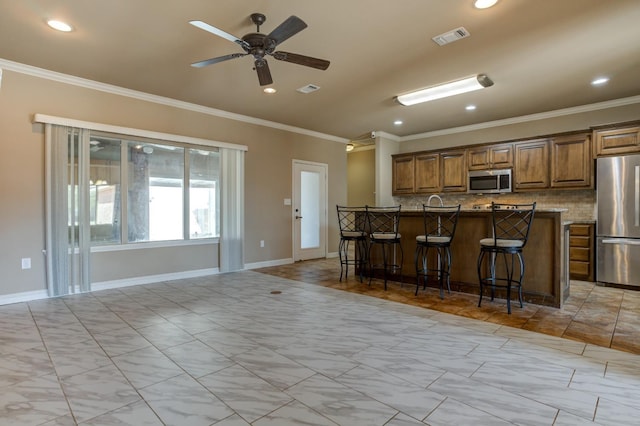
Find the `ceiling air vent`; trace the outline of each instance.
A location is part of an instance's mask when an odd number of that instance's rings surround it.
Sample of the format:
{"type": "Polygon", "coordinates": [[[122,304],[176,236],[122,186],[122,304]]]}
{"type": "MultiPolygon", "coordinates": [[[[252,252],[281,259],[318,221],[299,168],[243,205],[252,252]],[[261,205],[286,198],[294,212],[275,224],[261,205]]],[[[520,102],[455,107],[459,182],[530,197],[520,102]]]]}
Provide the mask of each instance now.
{"type": "Polygon", "coordinates": [[[460,27],[442,34],[436,36],[431,39],[440,46],[442,46],[467,37],[471,35],[464,27],[460,27]]]}
{"type": "Polygon", "coordinates": [[[300,88],[296,89],[298,92],[306,94],[319,90],[321,88],[318,86],[313,84],[309,84],[300,88]]]}

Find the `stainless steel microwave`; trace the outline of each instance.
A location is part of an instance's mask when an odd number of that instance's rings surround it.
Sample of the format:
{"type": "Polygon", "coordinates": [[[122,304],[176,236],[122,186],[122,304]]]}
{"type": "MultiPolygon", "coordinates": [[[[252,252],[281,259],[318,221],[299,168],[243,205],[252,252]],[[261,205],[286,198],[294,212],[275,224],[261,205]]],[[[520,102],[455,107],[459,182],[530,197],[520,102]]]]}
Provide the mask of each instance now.
{"type": "Polygon", "coordinates": [[[502,169],[500,170],[490,170],[468,171],[468,193],[505,193],[512,192],[512,169],[502,169]]]}

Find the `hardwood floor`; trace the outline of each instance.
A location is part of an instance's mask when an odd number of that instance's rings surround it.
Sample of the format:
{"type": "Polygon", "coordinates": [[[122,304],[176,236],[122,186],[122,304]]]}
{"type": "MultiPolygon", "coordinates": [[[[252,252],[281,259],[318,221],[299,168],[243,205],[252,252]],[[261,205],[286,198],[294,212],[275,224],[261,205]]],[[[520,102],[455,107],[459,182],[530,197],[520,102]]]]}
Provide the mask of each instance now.
{"type": "Polygon", "coordinates": [[[640,355],[640,291],[627,290],[597,286],[593,282],[571,281],[570,296],[561,309],[524,303],[522,310],[517,303],[512,304],[512,315],[506,314],[506,300],[497,299],[492,302],[487,298],[483,299],[482,307],[477,308],[478,296],[455,292],[447,293],[442,301],[436,288],[421,289],[415,297],[415,277],[406,276],[404,285],[390,281],[386,292],[381,280],[373,280],[370,286],[366,278],[362,284],[350,269],[348,278],[339,282],[340,266],[337,258],[298,262],[287,265],[257,269],[258,272],[394,301],[498,324],[505,325],[633,353],[640,355]]]}

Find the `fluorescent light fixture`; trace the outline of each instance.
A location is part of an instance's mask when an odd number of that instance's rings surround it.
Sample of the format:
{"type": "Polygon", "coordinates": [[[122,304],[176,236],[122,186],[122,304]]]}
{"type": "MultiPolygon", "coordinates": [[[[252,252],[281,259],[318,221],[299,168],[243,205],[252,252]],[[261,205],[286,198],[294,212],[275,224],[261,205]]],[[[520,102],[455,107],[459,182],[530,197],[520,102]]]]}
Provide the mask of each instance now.
{"type": "Polygon", "coordinates": [[[468,105],[464,108],[468,111],[472,111],[476,109],[476,106],[474,105],[468,105]]]}
{"type": "Polygon", "coordinates": [[[56,20],[48,20],[47,23],[50,27],[56,30],[63,32],[70,32],[74,29],[73,28],[72,26],[62,21],[56,20]]]}
{"type": "Polygon", "coordinates": [[[406,94],[400,95],[396,97],[397,101],[403,105],[407,106],[451,96],[473,91],[492,86],[494,83],[485,74],[479,74],[474,76],[434,86],[406,94]]]}
{"type": "Polygon", "coordinates": [[[498,0],[477,0],[474,2],[474,6],[479,9],[484,9],[489,8],[493,6],[497,3],[498,0]]]}
{"type": "Polygon", "coordinates": [[[609,78],[607,77],[601,77],[594,79],[590,84],[596,86],[606,84],[609,80],[609,78]]]}
{"type": "Polygon", "coordinates": [[[397,126],[399,126],[403,124],[403,121],[401,120],[395,120],[393,124],[397,126]]]}

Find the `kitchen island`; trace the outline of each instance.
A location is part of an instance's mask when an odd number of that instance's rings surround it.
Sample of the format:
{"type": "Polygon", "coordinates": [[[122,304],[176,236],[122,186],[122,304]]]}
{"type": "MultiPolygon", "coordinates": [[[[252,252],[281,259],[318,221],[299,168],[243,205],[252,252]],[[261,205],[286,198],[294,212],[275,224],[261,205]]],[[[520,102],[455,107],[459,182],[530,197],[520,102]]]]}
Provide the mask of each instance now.
{"type": "MultiPolygon", "coordinates": [[[[562,215],[565,209],[536,209],[527,244],[522,252],[525,265],[525,274],[522,288],[524,302],[555,307],[560,307],[569,294],[568,261],[566,246],[566,225],[563,221],[562,215]]],[[[477,268],[477,260],[480,250],[479,240],[492,236],[491,210],[482,209],[465,209],[460,212],[455,236],[451,245],[452,262],[451,273],[451,290],[474,294],[479,294],[477,268]]],[[[401,243],[404,254],[402,273],[404,284],[415,285],[415,272],[414,255],[416,247],[416,236],[424,233],[422,210],[403,210],[401,214],[399,230],[402,236],[401,243]]],[[[496,298],[505,298],[505,290],[496,288],[496,298]]],[[[436,287],[437,283],[431,282],[427,285],[436,287]]],[[[512,297],[517,297],[517,292],[512,292],[512,297]]]]}

